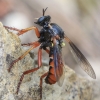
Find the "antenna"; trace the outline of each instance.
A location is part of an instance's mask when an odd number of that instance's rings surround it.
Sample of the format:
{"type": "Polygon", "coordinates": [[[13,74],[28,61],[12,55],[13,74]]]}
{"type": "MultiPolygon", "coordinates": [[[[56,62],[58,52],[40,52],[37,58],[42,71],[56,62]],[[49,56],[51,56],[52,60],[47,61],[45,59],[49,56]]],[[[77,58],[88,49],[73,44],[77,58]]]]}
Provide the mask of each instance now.
{"type": "Polygon", "coordinates": [[[45,13],[45,12],[47,9],[49,7],[46,7],[46,9],[43,9],[43,17],[45,13]]]}

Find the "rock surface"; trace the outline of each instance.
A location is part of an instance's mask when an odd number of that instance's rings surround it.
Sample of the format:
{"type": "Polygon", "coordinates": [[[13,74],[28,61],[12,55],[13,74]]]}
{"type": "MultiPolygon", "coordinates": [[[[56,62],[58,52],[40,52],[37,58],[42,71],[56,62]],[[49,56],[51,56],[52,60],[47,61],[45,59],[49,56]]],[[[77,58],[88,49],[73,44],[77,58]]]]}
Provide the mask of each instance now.
{"type": "MultiPolygon", "coordinates": [[[[13,68],[12,68],[10,73],[9,74],[7,70],[11,62],[16,59],[20,56],[26,51],[21,47],[21,43],[19,38],[17,35],[7,31],[3,26],[1,22],[0,24],[0,100],[39,100],[39,87],[40,77],[43,73],[47,72],[49,67],[48,66],[44,66],[42,67],[37,71],[33,73],[26,75],[23,80],[19,91],[19,95],[15,94],[18,82],[19,82],[20,77],[24,71],[34,68],[34,61],[30,56],[29,54],[23,59],[16,63],[13,68]]],[[[67,66],[65,66],[65,79],[63,84],[62,87],[59,87],[57,83],[53,85],[50,85],[46,84],[43,80],[43,90],[42,94],[43,96],[42,100],[93,100],[92,97],[93,93],[92,84],[93,86],[92,82],[84,78],[77,76],[77,74],[71,69],[67,66]]]]}

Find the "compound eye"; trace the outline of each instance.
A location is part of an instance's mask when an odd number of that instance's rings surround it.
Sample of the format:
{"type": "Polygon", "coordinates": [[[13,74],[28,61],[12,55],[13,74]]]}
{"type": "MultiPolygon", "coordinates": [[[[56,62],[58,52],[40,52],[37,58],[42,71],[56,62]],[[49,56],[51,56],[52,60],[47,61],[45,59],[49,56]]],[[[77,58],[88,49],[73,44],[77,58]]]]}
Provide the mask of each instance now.
{"type": "Polygon", "coordinates": [[[38,20],[38,23],[40,23],[44,21],[44,17],[40,17],[38,20]]]}
{"type": "Polygon", "coordinates": [[[37,18],[36,17],[37,22],[36,20],[35,24],[41,25],[41,24],[44,20],[44,15],[43,17],[37,18]]]}

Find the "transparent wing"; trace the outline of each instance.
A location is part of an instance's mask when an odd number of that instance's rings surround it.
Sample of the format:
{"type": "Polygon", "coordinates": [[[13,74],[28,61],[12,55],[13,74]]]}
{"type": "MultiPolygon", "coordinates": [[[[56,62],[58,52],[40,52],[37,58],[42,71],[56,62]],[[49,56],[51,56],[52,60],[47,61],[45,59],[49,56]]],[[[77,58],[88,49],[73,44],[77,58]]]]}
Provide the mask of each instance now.
{"type": "Polygon", "coordinates": [[[69,43],[71,50],[72,53],[77,61],[80,65],[80,66],[88,75],[94,79],[96,79],[96,76],[94,71],[92,67],[88,61],[85,57],[80,51],[74,44],[66,35],[65,38],[68,43],[69,43]]]}
{"type": "Polygon", "coordinates": [[[62,86],[64,79],[65,74],[64,73],[64,69],[63,71],[64,66],[62,60],[62,56],[61,51],[58,45],[56,43],[54,46],[53,52],[54,62],[55,76],[59,86],[62,86]]]}

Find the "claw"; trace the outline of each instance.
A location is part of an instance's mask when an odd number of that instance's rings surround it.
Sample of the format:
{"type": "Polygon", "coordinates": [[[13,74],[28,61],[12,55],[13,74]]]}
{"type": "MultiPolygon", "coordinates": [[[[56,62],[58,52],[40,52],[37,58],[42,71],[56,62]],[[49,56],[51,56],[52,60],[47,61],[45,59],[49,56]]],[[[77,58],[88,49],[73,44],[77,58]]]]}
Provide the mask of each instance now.
{"type": "Polygon", "coordinates": [[[9,71],[7,72],[10,72],[10,68],[6,69],[9,71]]]}

